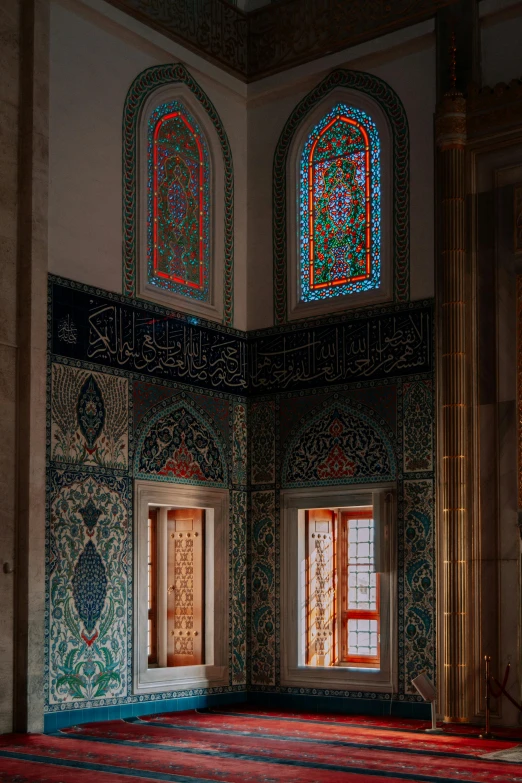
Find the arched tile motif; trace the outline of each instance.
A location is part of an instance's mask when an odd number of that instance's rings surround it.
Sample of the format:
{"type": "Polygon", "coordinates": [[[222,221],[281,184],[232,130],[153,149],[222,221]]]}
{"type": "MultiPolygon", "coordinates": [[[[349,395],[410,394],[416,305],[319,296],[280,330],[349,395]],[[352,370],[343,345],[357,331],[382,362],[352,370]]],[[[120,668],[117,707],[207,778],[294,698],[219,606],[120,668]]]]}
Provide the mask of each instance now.
{"type": "Polygon", "coordinates": [[[392,481],[396,474],[396,462],[392,435],[383,421],[375,418],[372,411],[361,405],[352,407],[340,401],[335,401],[305,420],[290,440],[284,461],[282,482],[285,487],[313,486],[355,483],[363,481],[392,481]]]}
{"type": "Polygon", "coordinates": [[[172,399],[161,403],[153,409],[143,421],[138,435],[134,463],[135,477],[176,483],[203,484],[221,487],[228,485],[227,459],[219,436],[203,411],[199,411],[183,396],[173,403],[172,399]]]}

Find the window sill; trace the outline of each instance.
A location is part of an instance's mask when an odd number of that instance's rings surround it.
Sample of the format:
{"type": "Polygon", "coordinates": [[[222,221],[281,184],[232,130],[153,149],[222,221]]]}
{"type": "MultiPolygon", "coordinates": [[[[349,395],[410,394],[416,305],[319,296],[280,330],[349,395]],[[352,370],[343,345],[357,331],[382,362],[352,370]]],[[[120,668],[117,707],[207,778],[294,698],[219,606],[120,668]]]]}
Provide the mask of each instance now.
{"type": "Polygon", "coordinates": [[[162,289],[141,280],[139,285],[138,298],[155,303],[174,311],[178,311],[183,314],[212,321],[222,322],[222,309],[212,304],[204,302],[162,289]]]}
{"type": "Polygon", "coordinates": [[[388,280],[384,280],[378,288],[365,292],[349,294],[318,301],[303,302],[294,298],[289,303],[288,321],[292,321],[310,318],[317,318],[337,312],[345,312],[357,308],[382,304],[392,300],[392,294],[388,280]]]}
{"type": "MultiPolygon", "coordinates": [[[[334,664],[333,668],[342,668],[347,669],[351,671],[362,671],[372,673],[377,673],[381,671],[380,667],[372,666],[358,666],[351,663],[341,661],[335,664],[334,664]]],[[[316,667],[308,667],[311,668],[318,668],[316,667]]]]}
{"type": "Polygon", "coordinates": [[[339,690],[347,690],[353,688],[364,690],[380,692],[393,692],[393,679],[390,673],[383,670],[356,669],[345,665],[329,667],[315,667],[304,665],[295,667],[288,667],[282,674],[281,684],[290,687],[298,687],[325,688],[339,690]]]}
{"type": "Polygon", "coordinates": [[[205,688],[228,685],[228,666],[198,665],[196,666],[164,667],[149,668],[140,675],[139,680],[135,688],[135,693],[146,693],[181,690],[197,688],[205,688]]]}

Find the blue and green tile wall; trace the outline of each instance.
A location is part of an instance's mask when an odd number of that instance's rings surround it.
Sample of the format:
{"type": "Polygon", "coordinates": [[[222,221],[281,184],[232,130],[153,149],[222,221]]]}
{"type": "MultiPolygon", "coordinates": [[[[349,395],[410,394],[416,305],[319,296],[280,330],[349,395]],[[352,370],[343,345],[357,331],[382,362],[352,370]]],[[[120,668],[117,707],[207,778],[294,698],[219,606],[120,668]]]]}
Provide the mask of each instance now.
{"type": "MultiPolygon", "coordinates": [[[[282,487],[389,480],[398,482],[400,688],[393,698],[415,701],[408,682],[421,669],[434,676],[435,658],[434,509],[434,445],[432,303],[398,304],[247,334],[59,278],[50,276],[47,451],[46,725],[51,728],[71,722],[195,706],[227,699],[245,699],[248,692],[296,695],[280,686],[279,653],[280,549],[279,495],[282,487]],[[231,592],[229,624],[230,680],[225,688],[135,696],[132,691],[133,563],[133,481],[144,476],[153,480],[225,487],[230,493],[229,583],[231,592]]],[[[373,696],[341,692],[343,696],[373,696]]]]}

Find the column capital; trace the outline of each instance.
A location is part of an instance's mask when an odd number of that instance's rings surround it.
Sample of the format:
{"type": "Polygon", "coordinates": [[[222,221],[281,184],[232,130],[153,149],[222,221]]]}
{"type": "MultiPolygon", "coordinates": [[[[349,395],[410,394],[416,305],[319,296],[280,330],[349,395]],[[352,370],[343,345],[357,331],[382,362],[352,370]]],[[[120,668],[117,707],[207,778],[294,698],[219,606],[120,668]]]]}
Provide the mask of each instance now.
{"type": "Polygon", "coordinates": [[[446,92],[437,107],[435,118],[435,134],[437,147],[442,150],[449,148],[464,147],[466,143],[466,100],[462,93],[456,90],[451,90],[446,92]]]}

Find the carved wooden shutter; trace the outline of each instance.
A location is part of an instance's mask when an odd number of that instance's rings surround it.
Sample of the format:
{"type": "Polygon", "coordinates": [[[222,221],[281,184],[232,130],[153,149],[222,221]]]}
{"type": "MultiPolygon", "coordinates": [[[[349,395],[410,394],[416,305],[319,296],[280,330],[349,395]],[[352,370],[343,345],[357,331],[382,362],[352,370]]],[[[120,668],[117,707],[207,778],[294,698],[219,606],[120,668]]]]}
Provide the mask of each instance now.
{"type": "Polygon", "coordinates": [[[335,663],[335,512],[324,509],[306,511],[307,552],[307,664],[317,666],[328,666],[335,663]]]}
{"type": "Polygon", "coordinates": [[[148,521],[148,664],[157,664],[158,660],[158,654],[157,643],[158,639],[157,632],[157,616],[158,612],[157,607],[157,510],[149,508],[148,521]]]}
{"type": "Polygon", "coordinates": [[[169,510],[167,517],[168,522],[167,607],[167,666],[197,665],[203,663],[204,609],[204,511],[196,509],[169,510]]]}

